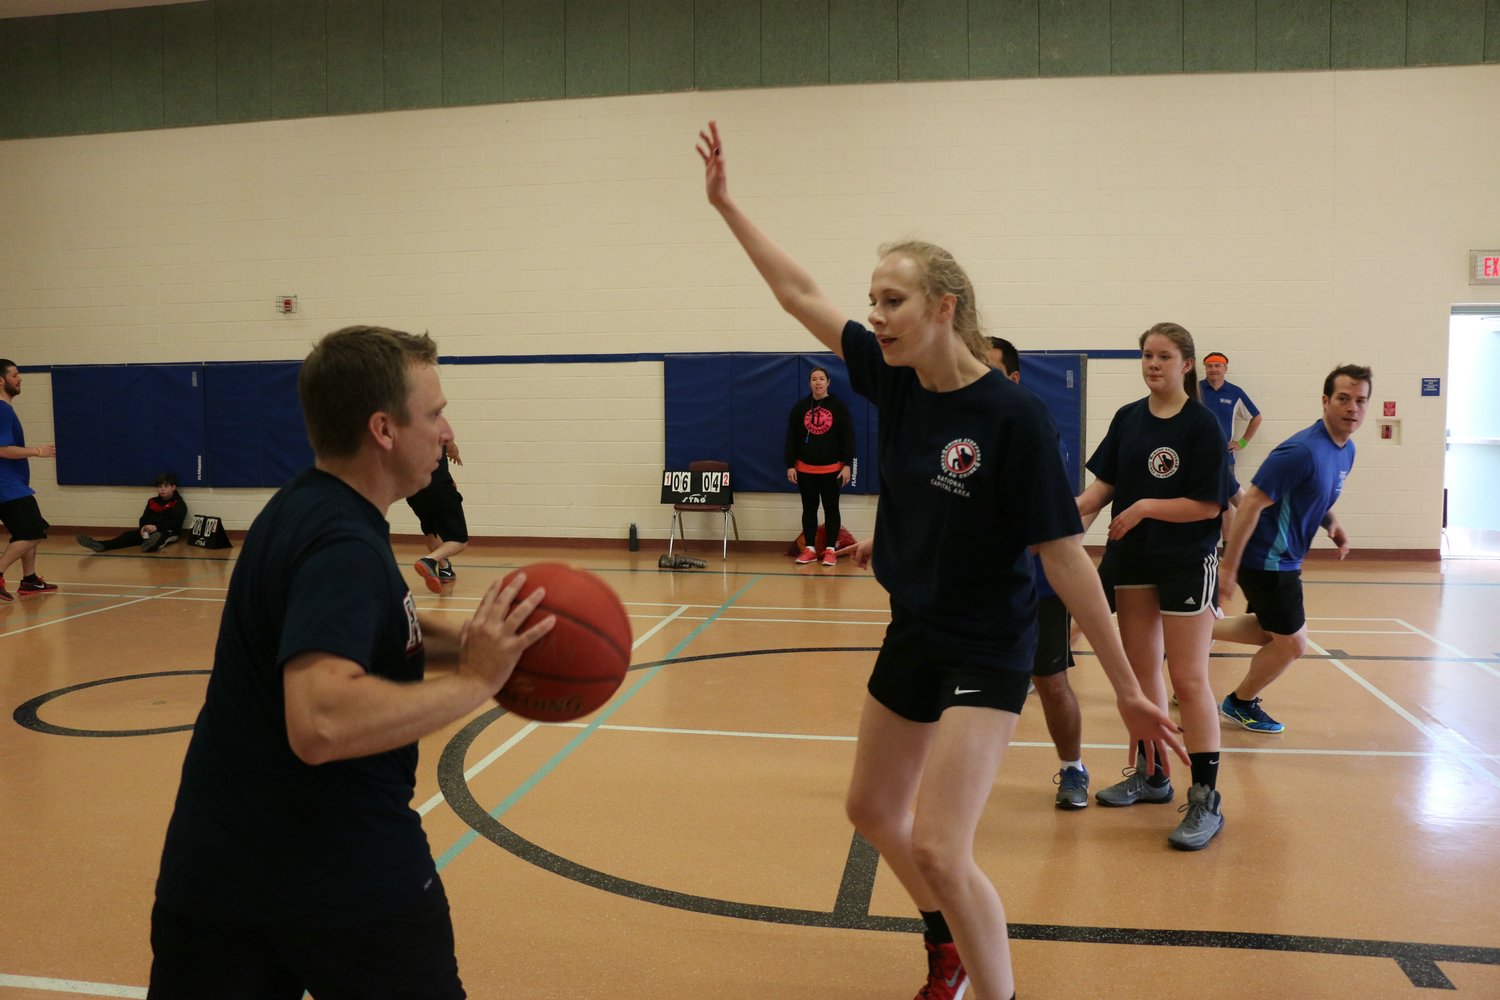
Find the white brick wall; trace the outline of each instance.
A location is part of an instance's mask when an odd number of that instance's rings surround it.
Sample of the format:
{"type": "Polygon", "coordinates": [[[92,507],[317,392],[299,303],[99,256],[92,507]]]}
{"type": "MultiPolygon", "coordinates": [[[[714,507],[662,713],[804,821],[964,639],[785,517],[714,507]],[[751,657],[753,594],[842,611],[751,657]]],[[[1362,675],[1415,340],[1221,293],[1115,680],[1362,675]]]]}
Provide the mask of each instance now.
{"type": "MultiPolygon", "coordinates": [[[[1500,289],[1466,285],[1467,250],[1500,241],[1500,133],[1490,125],[1500,66],[1412,70],[1040,80],[806,88],[527,103],[0,143],[0,353],[25,365],[300,358],[320,333],[356,321],[431,331],[449,356],[809,349],[813,342],[781,314],[704,200],[692,137],[710,115],[723,125],[733,189],[748,211],[812,269],[833,298],[861,318],[876,244],[910,234],[947,244],[970,269],[987,323],[1025,348],[1124,349],[1151,323],[1171,318],[1232,358],[1231,377],[1250,391],[1267,415],[1241,480],[1274,443],[1317,417],[1321,376],[1344,360],[1376,367],[1376,401],[1398,401],[1402,443],[1378,443],[1372,417],[1340,516],[1358,544],[1373,548],[1438,548],[1444,400],[1419,397],[1420,377],[1445,374],[1449,305],[1500,301],[1500,289]],[[284,293],[301,297],[298,315],[276,316],[271,301],[284,293]]],[[[623,537],[629,521],[661,538],[669,516],[654,503],[663,434],[660,365],[453,365],[443,372],[467,466],[458,472],[476,534],[623,537]]],[[[56,487],[48,462],[32,463],[45,514],[56,523],[130,523],[148,490],[56,487]]],[[[1091,367],[1089,441],[1095,443],[1115,406],[1142,393],[1133,362],[1097,361],[1091,367]]],[[[794,497],[741,497],[741,532],[780,540],[798,529],[794,497]]],[[[243,527],[264,500],[264,491],[197,491],[191,499],[243,527]]],[[[18,407],[32,441],[51,439],[48,378],[31,375],[18,407]]],[[[850,498],[848,521],[857,534],[869,531],[874,502],[850,498]]],[[[395,530],[415,531],[408,513],[395,510],[395,530]]]]}

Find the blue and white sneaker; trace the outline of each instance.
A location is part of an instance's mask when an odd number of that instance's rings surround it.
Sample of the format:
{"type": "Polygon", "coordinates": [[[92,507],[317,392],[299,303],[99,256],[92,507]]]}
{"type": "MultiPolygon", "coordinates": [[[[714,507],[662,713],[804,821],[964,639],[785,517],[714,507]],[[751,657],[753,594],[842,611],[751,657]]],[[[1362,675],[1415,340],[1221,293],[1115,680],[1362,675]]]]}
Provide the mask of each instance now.
{"type": "Polygon", "coordinates": [[[1284,730],[1284,725],[1267,714],[1261,706],[1261,699],[1255,698],[1247,702],[1239,700],[1231,692],[1220,705],[1220,712],[1222,717],[1250,731],[1265,734],[1281,734],[1284,730]]]}

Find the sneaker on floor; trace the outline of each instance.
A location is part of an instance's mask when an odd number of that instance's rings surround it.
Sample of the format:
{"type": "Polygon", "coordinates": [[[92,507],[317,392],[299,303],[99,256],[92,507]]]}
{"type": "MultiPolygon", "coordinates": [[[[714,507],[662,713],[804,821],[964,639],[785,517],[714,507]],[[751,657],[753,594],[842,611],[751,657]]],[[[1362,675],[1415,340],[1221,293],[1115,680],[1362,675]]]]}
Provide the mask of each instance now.
{"type": "Polygon", "coordinates": [[[822,565],[825,567],[834,567],[837,563],[837,556],[834,548],[826,548],[822,557],[822,565]]]}
{"type": "Polygon", "coordinates": [[[435,593],[442,594],[442,588],[439,567],[437,561],[431,558],[423,557],[416,561],[414,567],[418,575],[422,577],[429,590],[435,593]]]}
{"type": "Polygon", "coordinates": [[[1120,807],[1133,805],[1139,802],[1151,804],[1163,804],[1171,801],[1174,793],[1170,780],[1160,786],[1151,786],[1147,780],[1147,774],[1137,768],[1127,768],[1122,772],[1125,779],[1095,794],[1096,800],[1105,806],[1120,807]]]}
{"type": "Polygon", "coordinates": [[[960,1000],[967,994],[969,985],[967,974],[954,944],[950,943],[935,945],[924,940],[924,946],[928,954],[929,972],[927,982],[916,995],[915,1000],[960,1000]]]}
{"type": "Polygon", "coordinates": [[[802,552],[796,557],[795,562],[798,565],[806,565],[817,561],[818,557],[815,551],[812,547],[808,546],[803,548],[802,552]]]}
{"type": "Polygon", "coordinates": [[[76,541],[84,547],[94,552],[101,552],[105,550],[103,543],[87,535],[80,534],[76,536],[76,541]]]}
{"type": "Polygon", "coordinates": [[[22,579],[17,589],[17,593],[21,595],[54,592],[58,590],[57,585],[50,584],[38,576],[31,577],[22,579]]]}
{"type": "Polygon", "coordinates": [[[164,546],[167,537],[164,533],[157,531],[144,539],[140,547],[142,552],[150,553],[155,552],[164,546]]]}
{"type": "Polygon", "coordinates": [[[438,578],[443,583],[450,583],[456,580],[456,574],[450,562],[445,561],[439,564],[438,571],[438,578]]]}
{"type": "Polygon", "coordinates": [[[1231,693],[1225,698],[1220,707],[1220,713],[1222,717],[1252,732],[1268,734],[1278,734],[1284,731],[1284,725],[1271,717],[1261,707],[1261,699],[1257,697],[1247,702],[1241,701],[1231,693]]]}
{"type": "Polygon", "coordinates": [[[1179,808],[1179,812],[1185,812],[1185,817],[1168,837],[1169,842],[1173,847],[1183,850],[1199,850],[1207,846],[1223,827],[1224,819],[1220,808],[1221,798],[1219,792],[1203,784],[1193,784],[1187,794],[1187,803],[1179,808]]]}
{"type": "Polygon", "coordinates": [[[0,575],[0,601],[10,602],[14,600],[14,596],[6,589],[3,575],[0,575]]]}
{"type": "Polygon", "coordinates": [[[1056,807],[1066,809],[1081,809],[1089,806],[1089,776],[1086,770],[1069,766],[1061,769],[1054,778],[1054,783],[1058,785],[1056,796],[1056,807]]]}

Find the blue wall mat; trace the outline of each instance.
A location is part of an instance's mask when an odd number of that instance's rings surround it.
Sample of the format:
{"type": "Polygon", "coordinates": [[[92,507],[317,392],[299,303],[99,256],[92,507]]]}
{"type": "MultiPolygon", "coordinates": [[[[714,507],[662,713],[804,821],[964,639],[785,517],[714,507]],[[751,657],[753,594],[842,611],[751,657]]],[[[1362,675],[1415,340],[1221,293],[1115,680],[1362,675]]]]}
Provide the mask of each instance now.
{"type": "Polygon", "coordinates": [[[57,474],[59,485],[104,485],[149,486],[161,471],[174,471],[183,487],[204,484],[200,459],[204,450],[204,409],[203,368],[198,365],[114,365],[57,367],[52,370],[55,435],[58,447],[57,474]]]}
{"type": "MultiPolygon", "coordinates": [[[[878,409],[850,390],[846,365],[833,354],[722,353],[665,357],[665,468],[685,469],[691,460],[711,458],[729,462],[736,492],[796,492],[785,476],[783,452],[788,413],[795,402],[809,392],[807,381],[813,367],[828,368],[834,394],[846,403],[859,433],[857,443],[858,476],[845,493],[878,494],[878,409]]],[[[1022,384],[1042,397],[1058,426],[1068,472],[1075,491],[1081,490],[1084,454],[1086,354],[1035,354],[1022,352],[1022,384]]]]}
{"type": "Polygon", "coordinates": [[[256,363],[210,363],[204,365],[206,439],[205,469],[208,483],[215,487],[279,487],[314,461],[306,435],[297,389],[297,377],[302,362],[264,362],[256,363]]]}
{"type": "Polygon", "coordinates": [[[1087,356],[1080,354],[1034,354],[1021,352],[1021,384],[1037,393],[1042,397],[1058,427],[1065,463],[1075,494],[1082,491],[1084,454],[1085,394],[1087,356]]]}

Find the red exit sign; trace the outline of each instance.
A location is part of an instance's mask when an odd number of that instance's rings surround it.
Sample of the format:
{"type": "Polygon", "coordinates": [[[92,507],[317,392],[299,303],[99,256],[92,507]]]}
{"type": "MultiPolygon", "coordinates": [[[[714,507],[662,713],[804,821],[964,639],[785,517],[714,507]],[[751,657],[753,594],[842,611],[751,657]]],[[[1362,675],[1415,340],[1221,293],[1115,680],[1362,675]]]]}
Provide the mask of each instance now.
{"type": "Polygon", "coordinates": [[[1470,251],[1471,263],[1470,284],[1500,284],[1500,250],[1487,250],[1483,251],[1470,251]]]}

